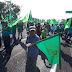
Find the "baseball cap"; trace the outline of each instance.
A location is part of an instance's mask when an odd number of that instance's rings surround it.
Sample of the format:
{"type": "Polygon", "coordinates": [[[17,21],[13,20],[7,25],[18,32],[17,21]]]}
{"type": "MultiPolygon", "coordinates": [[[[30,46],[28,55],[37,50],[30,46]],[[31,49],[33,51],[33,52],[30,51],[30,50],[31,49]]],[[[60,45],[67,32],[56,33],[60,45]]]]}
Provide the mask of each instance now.
{"type": "Polygon", "coordinates": [[[32,30],[36,31],[35,28],[35,26],[30,26],[29,29],[29,31],[33,31],[32,30]]]}

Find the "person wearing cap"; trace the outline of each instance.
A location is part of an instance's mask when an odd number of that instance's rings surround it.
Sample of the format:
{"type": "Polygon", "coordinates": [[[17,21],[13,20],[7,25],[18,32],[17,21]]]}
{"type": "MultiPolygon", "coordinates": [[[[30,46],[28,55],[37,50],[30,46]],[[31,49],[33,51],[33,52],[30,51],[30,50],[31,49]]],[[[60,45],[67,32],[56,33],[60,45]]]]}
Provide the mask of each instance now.
{"type": "Polygon", "coordinates": [[[36,69],[36,65],[37,57],[39,53],[39,51],[36,45],[34,44],[32,44],[40,40],[39,36],[35,34],[35,30],[36,32],[35,27],[36,26],[30,26],[29,29],[29,35],[27,37],[26,42],[27,50],[27,54],[26,67],[26,72],[37,72],[36,69]]]}
{"type": "MultiPolygon", "coordinates": [[[[29,26],[35,26],[33,22],[30,22],[29,26]]],[[[29,28],[28,26],[27,33],[28,35],[29,33],[29,28]]]]}
{"type": "Polygon", "coordinates": [[[2,35],[4,42],[5,49],[6,51],[5,55],[8,56],[12,55],[11,54],[11,50],[10,41],[10,34],[12,34],[11,29],[9,26],[8,28],[7,25],[9,23],[5,22],[1,22],[2,26],[2,35]]]}

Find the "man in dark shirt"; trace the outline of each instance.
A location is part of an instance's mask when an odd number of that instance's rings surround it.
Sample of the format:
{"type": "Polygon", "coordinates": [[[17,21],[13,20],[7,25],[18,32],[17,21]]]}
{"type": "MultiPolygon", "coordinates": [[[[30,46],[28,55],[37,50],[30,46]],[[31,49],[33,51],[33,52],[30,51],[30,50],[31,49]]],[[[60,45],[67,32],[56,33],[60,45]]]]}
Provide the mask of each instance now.
{"type": "Polygon", "coordinates": [[[2,36],[4,41],[4,45],[6,50],[6,54],[4,55],[9,56],[11,55],[11,51],[10,40],[10,35],[8,34],[13,34],[11,32],[11,28],[6,26],[8,25],[7,24],[9,23],[5,22],[1,22],[2,26],[2,36]]]}
{"type": "Polygon", "coordinates": [[[36,30],[36,32],[39,37],[40,37],[42,28],[41,27],[39,22],[37,26],[36,27],[37,32],[36,30]]]}

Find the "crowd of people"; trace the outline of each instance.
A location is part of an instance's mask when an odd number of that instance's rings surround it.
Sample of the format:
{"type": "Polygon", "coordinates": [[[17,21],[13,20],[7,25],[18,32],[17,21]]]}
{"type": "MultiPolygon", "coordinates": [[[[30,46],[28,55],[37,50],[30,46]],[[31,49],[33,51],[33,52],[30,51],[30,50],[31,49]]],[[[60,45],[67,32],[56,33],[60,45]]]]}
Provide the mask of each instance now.
{"type": "Polygon", "coordinates": [[[38,51],[40,51],[36,45],[34,43],[41,40],[53,35],[61,32],[61,38],[64,34],[64,36],[67,41],[68,37],[71,41],[72,33],[72,26],[70,26],[70,28],[65,29],[65,25],[63,24],[58,24],[52,25],[54,24],[50,25],[49,24],[48,22],[45,22],[42,26],[41,23],[37,23],[36,25],[32,22],[28,23],[30,22],[27,23],[24,23],[21,21],[17,24],[11,27],[8,26],[8,22],[1,21],[2,27],[1,29],[0,27],[0,32],[1,30],[0,35],[0,48],[1,46],[1,40],[2,38],[4,43],[5,49],[5,55],[7,56],[11,56],[11,47],[10,42],[11,44],[10,38],[10,34],[12,34],[13,44],[14,44],[18,43],[16,41],[16,30],[18,30],[18,40],[20,40],[20,42],[23,37],[22,33],[25,28],[26,28],[27,32],[27,36],[28,34],[26,41],[26,49],[27,53],[26,68],[26,72],[37,72],[36,69],[37,69],[36,66],[37,56],[38,56],[40,52],[38,51]]]}
{"type": "Polygon", "coordinates": [[[61,32],[61,36],[64,35],[65,35],[65,38],[68,39],[68,35],[70,40],[71,40],[72,30],[72,26],[69,27],[71,28],[66,28],[65,30],[65,24],[57,24],[53,25],[53,23],[51,27],[49,24],[48,22],[47,24],[47,22],[42,25],[39,23],[38,23],[35,25],[33,25],[35,24],[31,22],[30,25],[28,22],[27,27],[27,34],[29,31],[29,27],[31,26],[35,26],[35,27],[36,29],[36,34],[42,39],[43,39],[51,35],[53,35],[61,32]]]}

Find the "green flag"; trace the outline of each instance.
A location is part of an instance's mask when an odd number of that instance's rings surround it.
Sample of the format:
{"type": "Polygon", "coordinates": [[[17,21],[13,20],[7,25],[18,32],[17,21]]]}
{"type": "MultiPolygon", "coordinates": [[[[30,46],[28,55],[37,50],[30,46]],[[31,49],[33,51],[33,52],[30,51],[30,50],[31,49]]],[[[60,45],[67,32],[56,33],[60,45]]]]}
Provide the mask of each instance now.
{"type": "Polygon", "coordinates": [[[11,27],[17,24],[17,20],[11,25],[9,26],[11,27]]]}
{"type": "Polygon", "coordinates": [[[8,17],[7,16],[4,20],[4,21],[8,21],[8,17]]]}
{"type": "Polygon", "coordinates": [[[11,9],[9,15],[9,20],[12,20],[12,14],[11,9]]]}
{"type": "Polygon", "coordinates": [[[54,18],[54,26],[57,22],[54,18]]]}
{"type": "Polygon", "coordinates": [[[7,25],[10,27],[11,27],[12,24],[18,20],[15,20],[11,22],[7,25]]]}
{"type": "Polygon", "coordinates": [[[4,19],[3,14],[1,14],[1,18],[4,19]]]}
{"type": "Polygon", "coordinates": [[[51,27],[53,23],[54,26],[54,23],[52,19],[49,23],[49,24],[51,27]]]}
{"type": "Polygon", "coordinates": [[[67,23],[67,18],[66,21],[64,22],[65,26],[67,23]]]}
{"type": "Polygon", "coordinates": [[[32,20],[32,15],[30,10],[28,21],[31,22],[32,20]]]}
{"type": "Polygon", "coordinates": [[[26,19],[26,15],[23,20],[22,18],[23,23],[26,19]]]}
{"type": "Polygon", "coordinates": [[[28,13],[22,20],[22,22],[28,22],[28,13]]]}
{"type": "Polygon", "coordinates": [[[20,22],[20,18],[18,19],[17,19],[7,25],[10,27],[11,27],[15,25],[20,22]]]}
{"type": "Polygon", "coordinates": [[[67,28],[70,28],[71,23],[71,19],[72,19],[71,17],[65,26],[65,30],[67,28]]]}
{"type": "Polygon", "coordinates": [[[31,10],[29,14],[29,19],[32,19],[32,15],[31,10]]]}
{"type": "Polygon", "coordinates": [[[56,34],[56,35],[50,37],[36,43],[37,47],[46,55],[48,60],[51,65],[58,64],[59,64],[60,52],[60,34],[56,34]]]}

